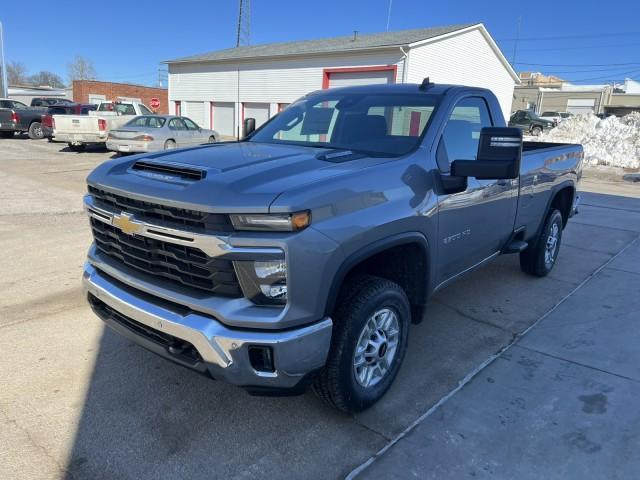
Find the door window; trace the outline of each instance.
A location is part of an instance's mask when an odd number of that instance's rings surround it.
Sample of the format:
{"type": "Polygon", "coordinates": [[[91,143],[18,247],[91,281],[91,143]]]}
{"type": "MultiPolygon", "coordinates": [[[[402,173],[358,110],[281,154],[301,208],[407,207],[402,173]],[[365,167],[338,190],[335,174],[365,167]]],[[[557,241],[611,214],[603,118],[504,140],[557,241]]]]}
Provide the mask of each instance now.
{"type": "Polygon", "coordinates": [[[199,129],[199,127],[191,120],[189,118],[183,117],[182,119],[184,123],[185,123],[188,130],[193,130],[198,131],[199,129]]]}
{"type": "Polygon", "coordinates": [[[493,126],[485,100],[479,97],[468,97],[460,101],[454,108],[448,119],[438,145],[436,157],[439,168],[444,172],[449,172],[451,163],[455,160],[476,160],[481,128],[493,126]]]}
{"type": "Polygon", "coordinates": [[[169,128],[172,130],[178,131],[182,131],[186,130],[186,127],[182,120],[178,118],[174,118],[170,120],[169,124],[169,128]]]}

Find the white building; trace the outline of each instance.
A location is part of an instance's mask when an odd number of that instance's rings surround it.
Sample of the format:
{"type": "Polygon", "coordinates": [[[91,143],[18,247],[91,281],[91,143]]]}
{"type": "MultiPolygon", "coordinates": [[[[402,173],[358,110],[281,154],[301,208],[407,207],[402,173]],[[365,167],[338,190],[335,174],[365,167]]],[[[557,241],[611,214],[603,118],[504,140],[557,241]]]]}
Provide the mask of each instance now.
{"type": "Polygon", "coordinates": [[[258,126],[290,103],[310,92],[320,89],[359,84],[384,83],[420,83],[427,75],[434,83],[448,83],[484,87],[492,90],[497,96],[505,116],[509,115],[515,83],[519,83],[518,77],[482,24],[474,24],[401,31],[346,37],[271,44],[233,48],[167,61],[169,69],[168,88],[170,113],[178,113],[189,117],[204,128],[214,128],[223,135],[237,136],[243,118],[254,117],[258,126]]]}

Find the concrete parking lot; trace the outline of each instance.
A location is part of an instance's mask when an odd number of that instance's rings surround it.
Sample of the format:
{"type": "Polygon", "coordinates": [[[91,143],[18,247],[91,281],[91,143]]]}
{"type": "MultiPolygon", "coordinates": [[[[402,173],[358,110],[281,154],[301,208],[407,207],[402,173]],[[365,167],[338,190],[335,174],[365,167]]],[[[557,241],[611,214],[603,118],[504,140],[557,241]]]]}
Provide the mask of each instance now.
{"type": "Polygon", "coordinates": [[[87,308],[80,292],[81,267],[91,238],[81,204],[87,172],[113,154],[98,149],[76,154],[59,144],[18,139],[0,140],[0,246],[2,261],[0,315],[1,381],[0,478],[142,479],[146,478],[341,478],[348,475],[366,478],[458,478],[465,476],[508,478],[637,478],[639,469],[640,413],[635,407],[640,391],[640,183],[621,182],[621,172],[586,170],[581,213],[567,226],[557,266],[547,279],[530,278],[520,273],[517,256],[504,256],[439,293],[431,301],[425,322],[412,328],[409,352],[395,385],[380,403],[364,413],[350,417],[327,408],[310,393],[298,397],[276,398],[250,397],[242,390],[207,379],[157,357],[109,331],[87,308]]]}

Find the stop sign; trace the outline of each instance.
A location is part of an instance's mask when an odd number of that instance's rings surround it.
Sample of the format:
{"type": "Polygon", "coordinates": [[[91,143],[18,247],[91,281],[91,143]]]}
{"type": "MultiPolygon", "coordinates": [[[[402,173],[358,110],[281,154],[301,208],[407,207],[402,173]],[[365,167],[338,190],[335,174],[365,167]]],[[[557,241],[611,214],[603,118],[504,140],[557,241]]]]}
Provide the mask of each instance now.
{"type": "Polygon", "coordinates": [[[155,97],[152,97],[150,101],[150,107],[154,109],[158,109],[160,106],[160,102],[159,98],[155,97]]]}

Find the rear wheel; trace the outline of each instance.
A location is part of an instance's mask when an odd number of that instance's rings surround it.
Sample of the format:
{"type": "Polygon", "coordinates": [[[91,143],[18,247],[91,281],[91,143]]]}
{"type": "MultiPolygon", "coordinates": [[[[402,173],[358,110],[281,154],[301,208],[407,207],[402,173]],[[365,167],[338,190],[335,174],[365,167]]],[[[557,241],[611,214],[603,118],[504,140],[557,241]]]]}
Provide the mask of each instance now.
{"type": "Polygon", "coordinates": [[[40,122],[34,122],[29,126],[28,135],[30,139],[32,139],[36,140],[44,138],[44,132],[42,126],[40,122]]]}
{"type": "Polygon", "coordinates": [[[337,308],[333,315],[334,329],[327,364],[314,380],[313,389],[318,396],[331,406],[347,412],[361,411],[372,405],[384,395],[393,382],[398,372],[406,351],[410,321],[410,306],[407,296],[400,286],[390,281],[372,276],[358,276],[349,281],[341,294],[337,308]]]}
{"type": "Polygon", "coordinates": [[[541,277],[548,275],[554,267],[559,251],[562,237],[563,225],[563,219],[560,211],[556,209],[552,209],[548,215],[540,235],[535,242],[520,254],[520,264],[521,268],[525,273],[536,276],[541,277]]]}
{"type": "Polygon", "coordinates": [[[208,138],[208,142],[209,144],[216,143],[216,140],[215,136],[211,136],[208,138]]]}
{"type": "Polygon", "coordinates": [[[532,135],[537,136],[541,135],[543,131],[541,127],[539,126],[533,126],[531,130],[532,135]]]}
{"type": "Polygon", "coordinates": [[[166,140],[164,144],[164,148],[165,150],[174,149],[176,148],[176,144],[174,140],[166,140]]]}

